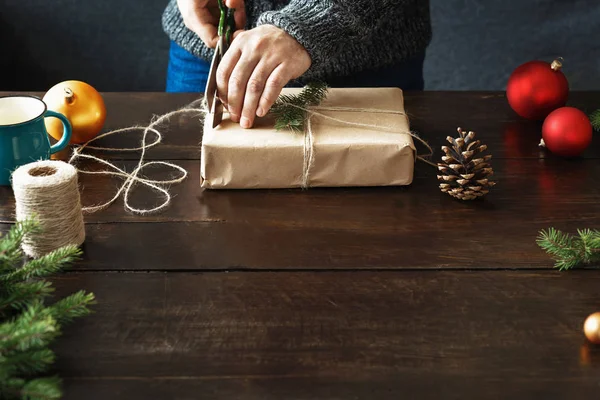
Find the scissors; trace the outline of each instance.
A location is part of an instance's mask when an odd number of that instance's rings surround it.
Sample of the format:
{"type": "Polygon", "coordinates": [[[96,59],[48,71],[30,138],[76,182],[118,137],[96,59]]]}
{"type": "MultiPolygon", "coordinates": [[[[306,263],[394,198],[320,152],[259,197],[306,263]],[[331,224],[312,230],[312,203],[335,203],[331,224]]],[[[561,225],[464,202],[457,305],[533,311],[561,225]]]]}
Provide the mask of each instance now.
{"type": "Polygon", "coordinates": [[[218,33],[219,39],[216,46],[210,68],[205,94],[207,97],[208,110],[212,117],[212,128],[218,126],[222,120],[223,110],[223,104],[217,95],[216,72],[221,61],[231,42],[231,38],[235,28],[234,13],[235,9],[231,9],[225,6],[223,0],[218,0],[220,12],[220,17],[218,29],[218,33]]]}

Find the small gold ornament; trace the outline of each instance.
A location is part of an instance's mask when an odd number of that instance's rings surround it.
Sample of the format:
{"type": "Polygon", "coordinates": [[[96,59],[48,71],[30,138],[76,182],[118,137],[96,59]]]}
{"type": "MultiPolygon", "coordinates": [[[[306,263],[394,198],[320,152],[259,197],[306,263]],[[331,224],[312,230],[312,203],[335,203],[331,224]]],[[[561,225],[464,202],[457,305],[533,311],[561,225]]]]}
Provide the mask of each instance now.
{"type": "MultiPolygon", "coordinates": [[[[102,95],[92,86],[82,81],[71,80],[58,83],[48,90],[42,99],[47,105],[49,110],[61,113],[67,117],[72,126],[72,136],[69,144],[80,144],[85,143],[99,134],[105,122],[107,111],[102,95]]],[[[46,118],[44,121],[49,134],[56,140],[60,140],[63,130],[62,125],[58,119],[54,118],[46,118]]]]}
{"type": "Polygon", "coordinates": [[[487,149],[487,145],[482,145],[479,140],[475,140],[475,133],[471,131],[467,132],[458,127],[457,130],[460,136],[455,139],[448,135],[447,140],[452,146],[442,146],[445,156],[442,157],[442,162],[437,164],[439,170],[442,174],[437,176],[438,180],[442,182],[439,186],[442,192],[447,193],[451,196],[463,200],[472,200],[485,195],[489,192],[489,188],[497,184],[487,178],[494,173],[489,162],[493,156],[489,155],[480,158],[478,155],[487,149]]]}
{"type": "Polygon", "coordinates": [[[587,339],[592,343],[596,344],[600,344],[600,312],[596,312],[588,316],[584,324],[584,332],[587,339]]]}

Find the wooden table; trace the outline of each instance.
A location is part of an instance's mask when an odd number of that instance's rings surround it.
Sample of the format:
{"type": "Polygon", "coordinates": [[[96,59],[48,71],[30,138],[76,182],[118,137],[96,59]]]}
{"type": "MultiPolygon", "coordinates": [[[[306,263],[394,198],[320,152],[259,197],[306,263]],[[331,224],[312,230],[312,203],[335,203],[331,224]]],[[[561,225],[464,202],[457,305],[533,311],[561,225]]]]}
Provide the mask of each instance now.
{"type": "MultiPolygon", "coordinates": [[[[560,273],[534,241],[540,229],[554,227],[568,231],[600,227],[600,144],[597,137],[582,159],[563,160],[539,148],[540,124],[521,121],[509,108],[502,92],[405,94],[413,128],[434,146],[438,160],[446,136],[454,135],[458,126],[475,131],[494,156],[492,163],[498,184],[484,201],[462,203],[439,192],[435,168],[418,162],[411,187],[250,191],[204,191],[199,185],[201,125],[196,116],[177,116],[163,127],[164,143],[148,152],[149,159],[169,160],[189,170],[189,179],[171,188],[175,196],[169,209],[159,215],[139,216],[126,213],[121,200],[105,211],[86,216],[85,259],[55,281],[61,295],[84,289],[96,293],[95,314],[68,327],[58,345],[57,373],[64,378],[67,399],[430,399],[568,399],[593,399],[600,394],[600,350],[586,343],[581,329],[586,316],[600,309],[600,275],[591,268],[560,273]]],[[[106,93],[109,129],[150,122],[151,117],[185,105],[197,97],[192,95],[106,93]]],[[[111,196],[121,180],[81,175],[83,203],[97,203],[111,196]]],[[[13,196],[9,188],[0,188],[2,231],[6,231],[13,220],[13,196]]],[[[587,112],[600,107],[600,93],[572,93],[569,103],[587,112]]],[[[140,153],[99,153],[131,171],[140,153]]],[[[140,187],[134,194],[134,204],[150,206],[158,201],[156,194],[140,187]]],[[[129,134],[103,141],[108,146],[133,146],[140,135],[129,134]]]]}

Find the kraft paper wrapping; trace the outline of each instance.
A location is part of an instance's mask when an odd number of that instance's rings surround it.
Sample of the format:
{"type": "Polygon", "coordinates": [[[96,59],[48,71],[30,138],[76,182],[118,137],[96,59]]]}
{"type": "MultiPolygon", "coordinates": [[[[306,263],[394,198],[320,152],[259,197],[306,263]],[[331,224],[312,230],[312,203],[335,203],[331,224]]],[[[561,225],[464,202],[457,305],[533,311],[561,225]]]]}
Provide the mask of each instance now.
{"type": "MultiPolygon", "coordinates": [[[[313,153],[314,161],[310,170],[308,187],[377,186],[408,185],[412,183],[416,150],[411,136],[408,117],[404,115],[355,111],[326,111],[315,109],[320,113],[352,123],[372,124],[382,127],[378,129],[353,126],[330,120],[314,114],[311,121],[314,141],[313,153]]],[[[226,188],[233,189],[256,188],[291,188],[302,187],[304,172],[305,133],[299,133],[288,130],[275,131],[272,117],[257,118],[253,129],[244,129],[229,119],[229,115],[225,112],[222,123],[214,129],[210,126],[212,118],[206,117],[201,152],[201,186],[205,188],[226,188]]],[[[404,111],[403,92],[397,88],[330,88],[327,97],[319,106],[326,107],[336,107],[404,111]]],[[[297,93],[302,89],[284,88],[283,94],[297,93]]]]}

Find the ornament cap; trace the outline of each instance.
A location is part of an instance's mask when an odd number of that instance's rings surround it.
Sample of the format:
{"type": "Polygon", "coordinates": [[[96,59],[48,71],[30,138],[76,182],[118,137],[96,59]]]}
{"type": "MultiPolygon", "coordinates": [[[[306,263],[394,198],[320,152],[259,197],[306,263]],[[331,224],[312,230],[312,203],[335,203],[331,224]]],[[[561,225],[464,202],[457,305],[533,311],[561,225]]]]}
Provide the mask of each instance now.
{"type": "Polygon", "coordinates": [[[66,103],[69,104],[73,103],[74,99],[74,93],[71,88],[66,87],[65,89],[64,87],[64,95],[66,103]]]}
{"type": "Polygon", "coordinates": [[[561,63],[565,60],[561,57],[558,57],[558,58],[551,62],[551,69],[555,70],[553,71],[558,71],[562,68],[563,64],[561,63]]]}

